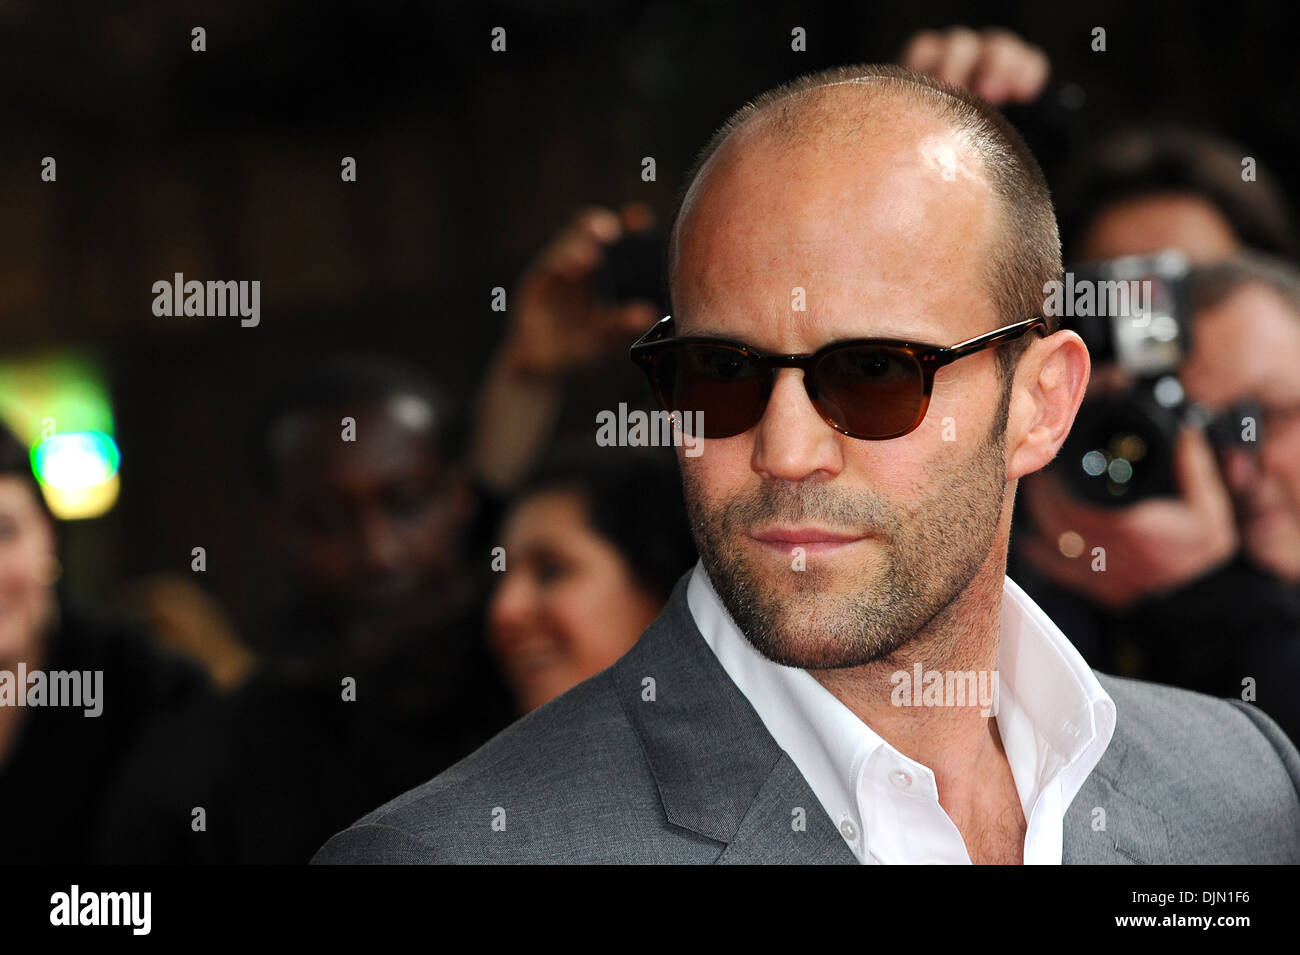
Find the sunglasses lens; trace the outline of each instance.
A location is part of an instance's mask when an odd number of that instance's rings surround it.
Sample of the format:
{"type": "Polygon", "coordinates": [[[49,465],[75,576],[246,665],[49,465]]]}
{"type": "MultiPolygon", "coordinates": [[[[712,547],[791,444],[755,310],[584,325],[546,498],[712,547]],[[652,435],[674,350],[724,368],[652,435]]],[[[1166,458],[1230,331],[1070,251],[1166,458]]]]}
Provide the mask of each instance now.
{"type": "Polygon", "coordinates": [[[906,433],[918,424],[926,405],[924,374],[918,361],[906,351],[872,346],[859,346],[830,351],[818,364],[814,376],[818,406],[841,429],[856,437],[868,439],[890,438],[906,433]]]}
{"type": "Polygon", "coordinates": [[[669,412],[694,412],[686,421],[688,432],[710,438],[730,437],[748,430],[761,416],[766,400],[765,373],[743,352],[731,347],[694,343],[660,349],[654,354],[652,377],[659,400],[669,412]]]}

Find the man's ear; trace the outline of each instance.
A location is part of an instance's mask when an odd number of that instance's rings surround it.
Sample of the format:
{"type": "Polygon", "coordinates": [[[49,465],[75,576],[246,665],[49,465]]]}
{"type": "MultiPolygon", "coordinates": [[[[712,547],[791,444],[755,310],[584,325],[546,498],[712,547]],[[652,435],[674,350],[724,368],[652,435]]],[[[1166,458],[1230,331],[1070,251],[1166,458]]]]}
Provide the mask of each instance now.
{"type": "Polygon", "coordinates": [[[1018,365],[1013,383],[1008,420],[1007,479],[1011,481],[1041,469],[1051,462],[1068,434],[1085,393],[1091,370],[1089,353],[1081,338],[1074,331],[1060,330],[1045,338],[1035,341],[1022,357],[1018,365]]]}

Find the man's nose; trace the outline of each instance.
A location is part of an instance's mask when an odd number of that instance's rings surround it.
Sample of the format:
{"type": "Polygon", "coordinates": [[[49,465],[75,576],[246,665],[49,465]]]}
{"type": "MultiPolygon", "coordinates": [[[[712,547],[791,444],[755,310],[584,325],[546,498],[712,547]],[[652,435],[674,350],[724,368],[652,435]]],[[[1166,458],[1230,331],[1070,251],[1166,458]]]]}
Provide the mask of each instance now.
{"type": "Polygon", "coordinates": [[[797,369],[782,369],[776,377],[763,417],[757,425],[751,468],[765,479],[798,481],[822,471],[829,478],[837,475],[843,468],[840,435],[821,416],[813,405],[804,386],[802,370],[797,369]]]}

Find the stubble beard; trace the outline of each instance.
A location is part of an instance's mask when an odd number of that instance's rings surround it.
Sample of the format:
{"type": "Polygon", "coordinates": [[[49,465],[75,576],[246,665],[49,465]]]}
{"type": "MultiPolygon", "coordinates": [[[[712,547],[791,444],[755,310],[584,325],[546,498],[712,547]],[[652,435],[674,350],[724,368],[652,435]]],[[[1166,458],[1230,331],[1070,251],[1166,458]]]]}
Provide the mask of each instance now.
{"type": "Polygon", "coordinates": [[[925,469],[936,491],[919,502],[898,506],[867,490],[848,493],[825,483],[770,481],[715,508],[706,501],[691,467],[683,470],[684,493],[698,550],[714,587],[738,627],[756,649],[775,663],[807,669],[827,669],[865,665],[886,658],[910,642],[968,588],[990,553],[997,531],[1006,490],[1003,444],[1004,422],[998,422],[969,458],[925,469]],[[747,534],[771,523],[814,523],[873,536],[863,565],[845,568],[843,556],[834,557],[835,566],[807,554],[804,569],[795,571],[796,555],[783,568],[771,558],[759,558],[747,534]]]}

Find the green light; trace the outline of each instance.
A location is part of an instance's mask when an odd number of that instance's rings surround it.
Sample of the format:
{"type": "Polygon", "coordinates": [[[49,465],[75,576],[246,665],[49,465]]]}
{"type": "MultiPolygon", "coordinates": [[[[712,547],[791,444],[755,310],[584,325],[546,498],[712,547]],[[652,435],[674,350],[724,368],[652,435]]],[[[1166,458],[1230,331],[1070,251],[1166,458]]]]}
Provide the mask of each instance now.
{"type": "Polygon", "coordinates": [[[111,479],[117,472],[120,465],[120,452],[114,440],[108,435],[98,431],[55,434],[36,445],[31,451],[33,471],[42,483],[58,489],[86,488],[101,484],[111,479]]]}
{"type": "Polygon", "coordinates": [[[112,411],[102,374],[90,359],[74,355],[0,362],[0,419],[8,423],[20,439],[31,445],[58,433],[95,432],[112,435],[115,430],[112,411]]]}

